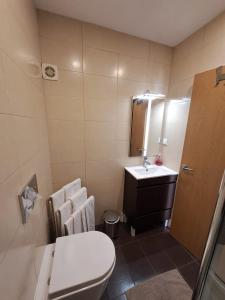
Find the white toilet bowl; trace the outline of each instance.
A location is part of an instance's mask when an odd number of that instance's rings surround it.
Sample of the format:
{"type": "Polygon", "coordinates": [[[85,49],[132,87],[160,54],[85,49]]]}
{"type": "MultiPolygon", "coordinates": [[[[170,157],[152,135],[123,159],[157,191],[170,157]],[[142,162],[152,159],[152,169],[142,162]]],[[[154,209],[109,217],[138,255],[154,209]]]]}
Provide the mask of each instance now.
{"type": "Polygon", "coordinates": [[[42,263],[35,295],[35,300],[59,299],[72,300],[96,300],[100,299],[106,287],[115,265],[116,256],[115,255],[115,248],[110,238],[103,233],[96,231],[91,231],[85,233],[77,234],[58,238],[55,245],[48,245],[46,247],[42,263]],[[51,255],[54,250],[54,256],[51,255]]]}

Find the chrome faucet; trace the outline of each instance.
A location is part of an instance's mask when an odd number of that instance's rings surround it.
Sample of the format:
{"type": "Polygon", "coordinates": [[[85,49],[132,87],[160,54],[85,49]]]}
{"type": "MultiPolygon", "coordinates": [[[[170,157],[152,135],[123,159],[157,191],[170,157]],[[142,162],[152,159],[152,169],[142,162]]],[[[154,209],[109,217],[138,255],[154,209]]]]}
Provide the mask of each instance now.
{"type": "Polygon", "coordinates": [[[147,166],[152,164],[148,161],[148,157],[146,156],[144,156],[143,159],[143,165],[147,172],[148,169],[147,166]]]}

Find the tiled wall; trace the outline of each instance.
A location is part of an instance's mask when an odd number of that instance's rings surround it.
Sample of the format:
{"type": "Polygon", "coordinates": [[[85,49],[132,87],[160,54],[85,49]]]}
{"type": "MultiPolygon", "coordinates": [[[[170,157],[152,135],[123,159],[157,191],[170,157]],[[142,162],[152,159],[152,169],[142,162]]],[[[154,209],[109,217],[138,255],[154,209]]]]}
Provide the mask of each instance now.
{"type": "MultiPolygon", "coordinates": [[[[178,99],[191,96],[194,74],[215,68],[221,65],[225,65],[225,12],[211,22],[188,38],[176,47],[174,48],[171,71],[171,75],[169,89],[169,97],[173,99],[178,99]]],[[[178,128],[175,122],[169,124],[169,130],[165,133],[168,140],[168,145],[163,148],[164,161],[172,167],[179,169],[181,155],[182,153],[183,144],[180,136],[185,133],[188,110],[188,105],[184,111],[183,109],[183,122],[181,119],[179,123],[180,125],[180,133],[176,135],[178,128]]],[[[174,102],[170,109],[172,115],[175,108],[174,102]]]]}
{"type": "Polygon", "coordinates": [[[38,263],[41,256],[40,246],[47,243],[47,221],[45,201],[52,190],[47,131],[45,105],[42,82],[40,74],[40,61],[41,63],[38,29],[35,11],[30,0],[9,0],[0,2],[0,298],[6,300],[31,300],[33,297],[39,265],[38,263]],[[39,189],[42,199],[37,202],[27,224],[23,225],[19,206],[18,195],[34,173],[37,174],[39,189]]]}
{"type": "Polygon", "coordinates": [[[165,46],[78,21],[45,12],[38,11],[41,41],[42,57],[43,62],[55,64],[59,67],[59,81],[52,82],[48,80],[44,82],[46,98],[51,154],[52,171],[54,187],[56,189],[76,177],[81,177],[90,194],[95,194],[97,202],[97,222],[101,222],[101,215],[105,209],[116,209],[121,210],[123,189],[123,166],[139,163],[140,159],[128,158],[129,145],[131,96],[143,92],[148,88],[155,92],[167,93],[169,78],[172,49],[165,46]]]}

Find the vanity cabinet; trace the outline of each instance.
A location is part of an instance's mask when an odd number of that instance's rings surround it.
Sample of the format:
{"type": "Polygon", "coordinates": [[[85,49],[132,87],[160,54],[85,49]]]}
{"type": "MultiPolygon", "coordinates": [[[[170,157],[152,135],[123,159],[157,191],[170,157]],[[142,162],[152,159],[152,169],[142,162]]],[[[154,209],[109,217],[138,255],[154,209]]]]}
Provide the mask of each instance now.
{"type": "Polygon", "coordinates": [[[177,179],[177,175],[170,175],[158,177],[154,177],[142,179],[137,179],[126,170],[125,171],[124,198],[123,206],[123,210],[129,224],[131,226],[136,230],[136,232],[144,230],[150,227],[151,225],[166,221],[170,219],[173,203],[177,179]]]}

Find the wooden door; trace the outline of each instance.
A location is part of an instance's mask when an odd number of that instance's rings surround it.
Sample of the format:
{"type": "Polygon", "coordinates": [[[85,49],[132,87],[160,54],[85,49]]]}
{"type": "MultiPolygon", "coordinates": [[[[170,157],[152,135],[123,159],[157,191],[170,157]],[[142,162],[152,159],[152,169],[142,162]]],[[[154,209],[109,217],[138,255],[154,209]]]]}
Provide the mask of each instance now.
{"type": "Polygon", "coordinates": [[[181,168],[178,182],[172,218],[171,234],[187,248],[196,257],[201,258],[205,247],[217,199],[217,195],[220,183],[225,166],[225,81],[221,81],[218,86],[215,86],[216,78],[216,70],[211,70],[195,76],[188,122],[182,158],[181,168]],[[182,167],[185,164],[194,171],[184,171],[182,167]]]}

